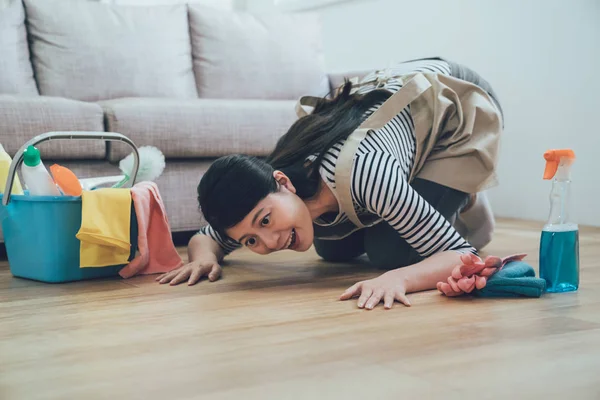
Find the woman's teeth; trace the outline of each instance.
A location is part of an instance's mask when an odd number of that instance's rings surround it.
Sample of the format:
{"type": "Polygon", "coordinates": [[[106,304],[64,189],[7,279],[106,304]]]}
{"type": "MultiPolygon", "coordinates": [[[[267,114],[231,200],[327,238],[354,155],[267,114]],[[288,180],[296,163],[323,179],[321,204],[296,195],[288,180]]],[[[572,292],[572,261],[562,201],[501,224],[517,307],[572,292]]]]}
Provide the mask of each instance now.
{"type": "Polygon", "coordinates": [[[288,249],[294,245],[296,240],[296,233],[294,229],[293,228],[288,239],[286,243],[285,249],[288,249]]]}

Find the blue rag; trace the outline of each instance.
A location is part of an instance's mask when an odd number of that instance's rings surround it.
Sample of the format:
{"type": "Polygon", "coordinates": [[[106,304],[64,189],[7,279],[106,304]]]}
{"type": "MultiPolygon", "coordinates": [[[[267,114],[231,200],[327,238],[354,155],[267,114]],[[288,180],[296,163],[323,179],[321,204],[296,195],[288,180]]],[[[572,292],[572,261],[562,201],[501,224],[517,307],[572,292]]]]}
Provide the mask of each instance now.
{"type": "Polygon", "coordinates": [[[546,286],[545,280],[535,277],[535,271],[530,265],[523,261],[515,261],[507,264],[498,272],[488,278],[486,286],[481,289],[476,289],[472,292],[474,296],[483,297],[540,297],[544,291],[546,286]]]}

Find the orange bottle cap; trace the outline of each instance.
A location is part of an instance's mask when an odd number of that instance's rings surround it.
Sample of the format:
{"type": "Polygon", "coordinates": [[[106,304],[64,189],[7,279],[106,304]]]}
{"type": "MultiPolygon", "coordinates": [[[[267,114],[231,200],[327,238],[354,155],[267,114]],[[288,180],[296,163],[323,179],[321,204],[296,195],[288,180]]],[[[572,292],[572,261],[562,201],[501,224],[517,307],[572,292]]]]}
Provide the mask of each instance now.
{"type": "Polygon", "coordinates": [[[573,160],[576,158],[573,150],[569,149],[556,149],[554,150],[549,150],[544,153],[544,158],[546,161],[546,165],[544,173],[544,179],[547,180],[552,179],[555,175],[559,166],[561,159],[565,158],[568,159],[573,160]]]}
{"type": "Polygon", "coordinates": [[[70,196],[82,196],[82,187],[80,182],[74,173],[70,169],[56,164],[55,164],[50,167],[50,171],[52,175],[55,182],[63,193],[70,196]]]}

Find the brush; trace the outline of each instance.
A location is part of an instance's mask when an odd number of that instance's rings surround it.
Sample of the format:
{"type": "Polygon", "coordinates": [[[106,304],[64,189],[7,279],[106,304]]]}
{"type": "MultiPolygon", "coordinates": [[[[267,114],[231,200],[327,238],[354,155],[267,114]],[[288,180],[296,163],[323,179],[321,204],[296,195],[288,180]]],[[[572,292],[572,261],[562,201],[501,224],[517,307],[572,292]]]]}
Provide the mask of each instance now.
{"type": "MultiPolygon", "coordinates": [[[[139,157],[139,164],[138,173],[136,179],[137,182],[148,181],[154,181],[162,174],[165,168],[165,158],[162,152],[157,148],[153,146],[143,146],[138,149],[139,157]]],[[[134,163],[134,155],[131,153],[119,162],[119,168],[124,175],[81,179],[80,181],[84,190],[92,190],[103,185],[112,184],[112,188],[121,188],[129,182],[133,173],[134,163]]]]}
{"type": "MultiPolygon", "coordinates": [[[[162,152],[157,148],[153,146],[143,146],[138,149],[140,161],[136,181],[140,182],[145,181],[154,181],[161,175],[165,167],[165,158],[162,152]]],[[[131,153],[119,162],[119,167],[124,176],[119,182],[112,186],[114,188],[119,188],[124,186],[131,178],[133,174],[134,164],[134,157],[133,153],[131,153]]]]}

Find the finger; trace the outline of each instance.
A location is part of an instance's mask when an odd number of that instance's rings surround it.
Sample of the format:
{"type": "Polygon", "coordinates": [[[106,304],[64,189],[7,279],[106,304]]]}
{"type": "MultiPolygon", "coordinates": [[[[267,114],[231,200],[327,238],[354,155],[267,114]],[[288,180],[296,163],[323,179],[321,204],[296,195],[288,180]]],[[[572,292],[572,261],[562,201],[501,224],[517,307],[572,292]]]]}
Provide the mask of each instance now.
{"type": "Polygon", "coordinates": [[[397,291],[395,295],[395,299],[406,306],[410,307],[411,305],[410,301],[409,300],[406,296],[405,293],[397,291]]]}
{"type": "Polygon", "coordinates": [[[188,286],[190,286],[196,284],[203,274],[203,269],[201,268],[195,268],[191,273],[189,278],[188,281],[188,286]]]}
{"type": "Polygon", "coordinates": [[[502,265],[502,261],[499,257],[493,256],[488,256],[485,261],[485,266],[487,267],[496,268],[500,268],[502,265]]]}
{"type": "Polygon", "coordinates": [[[479,274],[479,276],[484,276],[488,277],[492,275],[498,271],[498,269],[496,268],[484,268],[479,274]]]}
{"type": "Polygon", "coordinates": [[[447,283],[442,282],[438,282],[436,286],[438,290],[440,293],[445,295],[447,290],[448,290],[449,284],[447,283]]]}
{"type": "Polygon", "coordinates": [[[483,261],[479,256],[472,253],[469,253],[470,256],[473,263],[483,262],[483,261]]]}
{"type": "Polygon", "coordinates": [[[438,282],[436,286],[437,290],[441,292],[443,294],[445,294],[444,288],[445,290],[445,285],[446,285],[450,286],[446,283],[442,282],[438,282]]]}
{"type": "Polygon", "coordinates": [[[359,308],[363,308],[366,302],[370,297],[374,291],[370,288],[364,287],[364,284],[361,291],[361,294],[358,300],[357,304],[359,308]]]}
{"type": "Polygon", "coordinates": [[[167,273],[164,273],[155,278],[155,281],[159,281],[164,277],[165,277],[167,273]]]}
{"type": "Polygon", "coordinates": [[[457,292],[453,291],[449,291],[446,295],[448,297],[456,297],[460,296],[464,294],[465,293],[461,291],[457,292]]]}
{"type": "Polygon", "coordinates": [[[472,286],[473,288],[475,283],[475,278],[473,277],[469,277],[471,278],[463,278],[458,281],[457,282],[457,286],[463,291],[467,293],[468,293],[472,290],[472,286]]]}
{"type": "Polygon", "coordinates": [[[449,283],[453,291],[458,292],[460,291],[460,289],[457,285],[457,281],[456,281],[451,277],[448,278],[448,283],[449,283]]]}
{"type": "Polygon", "coordinates": [[[385,292],[385,290],[380,288],[380,289],[375,290],[367,302],[365,308],[370,309],[368,310],[372,309],[377,306],[380,302],[385,292]]]}
{"type": "Polygon", "coordinates": [[[462,265],[460,269],[460,276],[458,279],[454,274],[453,277],[455,280],[457,280],[463,277],[467,277],[473,275],[477,269],[477,265],[473,264],[468,264],[470,265],[462,265]]]}
{"type": "Polygon", "coordinates": [[[190,274],[190,270],[186,268],[187,269],[182,270],[172,281],[171,279],[170,285],[176,285],[184,281],[188,278],[190,274]]]}
{"type": "Polygon", "coordinates": [[[454,291],[451,286],[447,283],[443,282],[439,282],[437,286],[438,290],[439,290],[445,295],[449,297],[454,297],[462,294],[462,291],[457,291],[459,292],[454,291]]]}
{"type": "Polygon", "coordinates": [[[473,277],[468,282],[467,281],[468,285],[465,289],[462,290],[466,293],[471,293],[475,288],[475,278],[473,277]]]}
{"type": "Polygon", "coordinates": [[[487,282],[487,279],[484,277],[479,276],[475,276],[475,287],[480,290],[481,289],[482,289],[486,286],[487,282]]]}
{"type": "Polygon", "coordinates": [[[451,276],[456,280],[460,279],[463,275],[462,272],[463,264],[458,264],[452,271],[451,276]]]}
{"type": "Polygon", "coordinates": [[[389,309],[391,309],[395,300],[393,292],[389,291],[387,291],[384,296],[384,308],[389,309]]]}
{"type": "Polygon", "coordinates": [[[461,258],[461,262],[464,264],[468,264],[466,265],[472,264],[473,261],[471,257],[471,253],[464,253],[466,254],[462,254],[460,258],[461,258]]]}
{"type": "Polygon", "coordinates": [[[476,255],[472,253],[466,253],[461,256],[461,261],[463,261],[463,263],[469,265],[484,261],[481,258],[476,255]]]}
{"type": "Polygon", "coordinates": [[[361,292],[361,288],[363,283],[362,281],[355,284],[349,288],[340,296],[340,300],[347,300],[351,298],[357,294],[361,292]]]}
{"type": "Polygon", "coordinates": [[[477,273],[483,269],[485,268],[485,263],[479,261],[468,265],[464,265],[461,269],[461,272],[463,276],[470,276],[477,273]]]}
{"type": "Polygon", "coordinates": [[[172,278],[176,276],[181,270],[180,269],[176,269],[164,275],[159,282],[162,284],[169,282],[172,278]]]}
{"type": "Polygon", "coordinates": [[[218,264],[213,264],[208,275],[208,277],[211,282],[214,281],[218,280],[220,278],[222,271],[222,270],[221,266],[218,264]]]}

